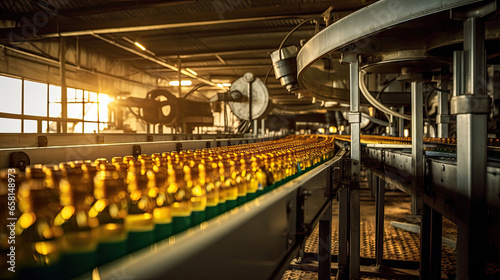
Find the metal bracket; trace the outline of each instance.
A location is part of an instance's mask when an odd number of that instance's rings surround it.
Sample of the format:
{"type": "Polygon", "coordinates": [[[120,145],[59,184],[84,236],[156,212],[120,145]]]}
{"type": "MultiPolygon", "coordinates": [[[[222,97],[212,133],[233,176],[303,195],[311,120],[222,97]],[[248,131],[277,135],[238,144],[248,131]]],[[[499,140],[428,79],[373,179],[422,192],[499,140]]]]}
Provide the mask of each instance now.
{"type": "Polygon", "coordinates": [[[348,117],[349,115],[349,123],[360,123],[361,121],[361,113],[359,112],[349,112],[348,117]]]}
{"type": "Polygon", "coordinates": [[[341,57],[339,61],[342,64],[349,64],[357,60],[361,60],[360,59],[357,54],[349,53],[341,53],[341,57]]]}
{"type": "Polygon", "coordinates": [[[351,160],[350,158],[346,158],[344,159],[343,160],[343,166],[342,170],[343,172],[343,176],[342,176],[344,180],[351,181],[351,160]]]}
{"type": "Polygon", "coordinates": [[[480,3],[476,5],[471,8],[470,6],[463,8],[458,8],[450,10],[450,19],[457,20],[465,20],[469,18],[481,18],[487,15],[496,11],[497,9],[497,1],[491,1],[484,3],[480,3]]]}
{"type": "Polygon", "coordinates": [[[9,167],[12,167],[17,168],[22,171],[24,171],[26,167],[26,166],[30,165],[30,159],[28,155],[24,152],[14,152],[9,155],[9,167]]]}
{"type": "Polygon", "coordinates": [[[48,145],[48,140],[46,136],[38,136],[37,139],[38,147],[47,147],[48,145]]]}
{"type": "Polygon", "coordinates": [[[451,114],[471,114],[469,113],[476,114],[489,114],[491,106],[491,98],[487,95],[476,95],[467,94],[463,95],[455,96],[451,99],[451,114]]]}

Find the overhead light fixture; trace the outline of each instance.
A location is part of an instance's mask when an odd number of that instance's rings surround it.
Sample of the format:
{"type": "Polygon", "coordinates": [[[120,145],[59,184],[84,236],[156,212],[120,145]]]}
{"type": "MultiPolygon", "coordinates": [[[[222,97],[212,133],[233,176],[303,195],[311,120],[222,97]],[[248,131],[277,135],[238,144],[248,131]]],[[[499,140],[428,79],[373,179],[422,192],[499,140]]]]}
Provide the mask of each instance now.
{"type": "Polygon", "coordinates": [[[404,137],[408,137],[409,135],[409,130],[408,129],[404,129],[404,137]]]}
{"type": "Polygon", "coordinates": [[[223,87],[230,87],[231,85],[231,83],[218,83],[217,86],[222,88],[223,87]]]}
{"type": "Polygon", "coordinates": [[[192,74],[196,76],[198,75],[198,73],[190,68],[186,68],[186,72],[187,71],[192,74]]]}
{"type": "Polygon", "coordinates": [[[140,48],[141,50],[146,51],[146,48],[138,42],[134,42],[134,45],[140,48]]]}
{"type": "MultiPolygon", "coordinates": [[[[192,81],[190,80],[181,80],[181,86],[190,86],[192,85],[192,81]]],[[[169,81],[169,85],[172,86],[179,86],[179,81],[177,80],[175,81],[169,81]]]]}
{"type": "Polygon", "coordinates": [[[337,127],[333,126],[330,126],[329,128],[329,132],[333,134],[333,133],[337,133],[337,127]]]}
{"type": "Polygon", "coordinates": [[[342,133],[345,129],[344,125],[341,125],[340,127],[340,131],[342,131],[342,133]]]}

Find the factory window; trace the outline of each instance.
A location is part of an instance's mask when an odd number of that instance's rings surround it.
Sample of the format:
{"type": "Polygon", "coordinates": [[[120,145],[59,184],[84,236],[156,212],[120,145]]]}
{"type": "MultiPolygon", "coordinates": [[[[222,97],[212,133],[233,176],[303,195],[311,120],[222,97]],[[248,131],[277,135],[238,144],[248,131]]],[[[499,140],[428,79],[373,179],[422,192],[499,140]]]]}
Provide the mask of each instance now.
{"type": "MultiPolygon", "coordinates": [[[[33,133],[40,132],[44,133],[55,132],[61,132],[61,122],[52,118],[62,118],[62,99],[60,86],[4,76],[0,75],[0,82],[2,103],[0,101],[0,133],[33,133]]],[[[67,106],[68,118],[74,121],[67,121],[67,132],[72,133],[95,133],[107,128],[108,116],[108,105],[113,99],[106,94],[93,92],[81,89],[71,88],[67,88],[67,106]]]]}
{"type": "Polygon", "coordinates": [[[1,88],[0,93],[1,97],[0,108],[0,132],[9,133],[15,133],[21,131],[21,120],[18,119],[6,118],[10,114],[22,114],[22,80],[8,77],[4,76],[0,76],[0,84],[1,88]]]}

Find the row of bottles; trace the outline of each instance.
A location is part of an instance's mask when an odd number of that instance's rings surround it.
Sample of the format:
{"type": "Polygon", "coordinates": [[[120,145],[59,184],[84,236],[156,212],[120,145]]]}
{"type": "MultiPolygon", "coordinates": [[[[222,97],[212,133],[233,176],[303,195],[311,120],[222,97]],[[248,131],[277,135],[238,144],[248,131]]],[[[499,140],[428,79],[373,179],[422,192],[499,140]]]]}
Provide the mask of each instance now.
{"type": "MultiPolygon", "coordinates": [[[[412,137],[394,137],[390,136],[368,135],[361,135],[361,143],[370,144],[411,144],[412,137]]],[[[423,142],[428,144],[449,145],[457,145],[457,138],[437,138],[423,137],[423,142]]],[[[487,138],[487,147],[500,147],[500,139],[496,138],[487,138]]],[[[335,136],[336,139],[344,141],[350,141],[350,135],[344,135],[342,136],[335,136]]]]}
{"type": "MultiPolygon", "coordinates": [[[[16,170],[17,198],[16,218],[17,254],[18,273],[4,276],[16,276],[21,279],[64,279],[78,276],[98,266],[198,225],[247,202],[306,171],[333,156],[334,149],[333,138],[321,136],[294,136],[278,140],[201,150],[157,153],[150,155],[115,157],[110,160],[104,158],[93,161],[86,160],[61,163],[57,165],[29,165],[23,173],[16,170]]],[[[0,196],[6,195],[8,182],[5,169],[0,174],[0,196]]],[[[8,232],[0,232],[1,250],[6,250],[8,232]]]]}

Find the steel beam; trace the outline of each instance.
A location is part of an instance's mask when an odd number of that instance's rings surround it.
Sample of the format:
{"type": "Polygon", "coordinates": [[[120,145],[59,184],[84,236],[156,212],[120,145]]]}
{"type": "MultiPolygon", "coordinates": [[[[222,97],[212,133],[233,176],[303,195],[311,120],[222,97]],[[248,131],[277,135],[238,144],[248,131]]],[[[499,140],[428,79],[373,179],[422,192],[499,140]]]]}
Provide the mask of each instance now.
{"type": "Polygon", "coordinates": [[[423,206],[422,198],[423,194],[424,176],[423,147],[423,95],[422,82],[414,81],[411,84],[411,106],[412,124],[411,128],[412,150],[412,190],[411,209],[413,214],[420,214],[423,206]]]}
{"type": "Polygon", "coordinates": [[[431,231],[431,213],[432,209],[426,204],[423,204],[422,215],[420,231],[420,272],[419,276],[420,276],[419,280],[424,280],[431,279],[430,274],[430,261],[431,255],[430,257],[431,231]]]}
{"type": "Polygon", "coordinates": [[[217,86],[217,84],[211,81],[197,76],[185,70],[180,69],[180,67],[174,66],[166,62],[162,58],[153,57],[148,54],[128,47],[118,43],[118,42],[111,40],[96,34],[91,34],[96,38],[100,39],[110,44],[118,47],[124,50],[137,55],[143,58],[175,71],[180,71],[184,75],[197,80],[206,84],[213,86],[217,86]]]}
{"type": "MultiPolygon", "coordinates": [[[[59,47],[60,47],[59,51],[60,59],[59,58],[60,66],[60,72],[61,94],[61,116],[63,119],[67,119],[68,114],[67,109],[67,97],[66,74],[66,61],[65,57],[66,51],[66,41],[64,37],[61,37],[59,47]]],[[[62,125],[62,133],[67,133],[67,122],[61,122],[60,125],[62,125]]]]}
{"type": "Polygon", "coordinates": [[[338,211],[339,215],[338,220],[338,268],[337,279],[342,280],[348,280],[349,278],[349,237],[350,239],[349,232],[350,225],[349,220],[349,190],[346,185],[339,187],[338,194],[338,211]]]}
{"type": "Polygon", "coordinates": [[[443,240],[442,235],[442,215],[437,211],[424,203],[420,231],[421,240],[420,247],[420,279],[425,280],[429,279],[436,280],[441,280],[441,265],[442,243],[443,240]]]}
{"type": "Polygon", "coordinates": [[[384,223],[384,219],[385,197],[385,181],[378,177],[377,184],[376,207],[376,232],[375,243],[375,264],[376,268],[380,268],[383,264],[383,255],[384,223]]]}
{"type": "MultiPolygon", "coordinates": [[[[308,18],[316,16],[327,8],[329,4],[321,4],[311,7],[302,7],[302,10],[297,6],[280,7],[278,10],[270,9],[267,7],[260,7],[234,10],[230,12],[225,13],[224,9],[202,13],[196,13],[196,17],[191,17],[185,13],[171,14],[167,17],[163,15],[138,19],[137,18],[121,20],[89,21],[76,21],[51,22],[45,26],[35,30],[38,38],[49,38],[101,34],[133,32],[140,32],[154,30],[160,30],[176,28],[184,28],[202,26],[255,22],[267,20],[277,20],[294,18],[308,18]]],[[[8,38],[9,34],[15,34],[10,36],[14,38],[21,37],[20,34],[24,35],[21,28],[6,28],[0,32],[0,38],[8,38]]],[[[35,39],[35,37],[31,38],[29,36],[25,39],[35,39]]]]}
{"type": "Polygon", "coordinates": [[[458,252],[457,263],[457,279],[483,279],[485,275],[485,269],[488,234],[487,229],[488,223],[486,205],[486,185],[487,151],[486,147],[487,135],[487,112],[490,108],[480,108],[476,102],[486,97],[486,64],[484,42],[484,23],[482,19],[476,18],[470,18],[464,21],[464,73],[463,78],[464,92],[456,92],[455,100],[466,96],[473,107],[453,107],[452,113],[457,113],[457,193],[463,198],[463,202],[460,206],[462,211],[457,220],[457,248],[458,252]]]}
{"type": "Polygon", "coordinates": [[[443,239],[442,234],[442,214],[435,210],[431,208],[431,232],[430,239],[431,237],[430,244],[430,275],[431,279],[437,279],[437,280],[441,279],[441,268],[442,246],[443,239]]]}
{"type": "Polygon", "coordinates": [[[318,280],[331,280],[331,247],[332,217],[332,205],[330,201],[323,215],[319,222],[319,256],[318,260],[319,264],[318,273],[318,280]]]}
{"type": "Polygon", "coordinates": [[[350,71],[350,109],[349,118],[351,133],[351,176],[350,197],[349,201],[350,207],[350,228],[349,257],[350,279],[359,279],[360,275],[360,208],[359,185],[359,181],[361,160],[360,127],[361,116],[360,111],[359,73],[359,58],[355,55],[351,55],[349,67],[350,71]]]}

